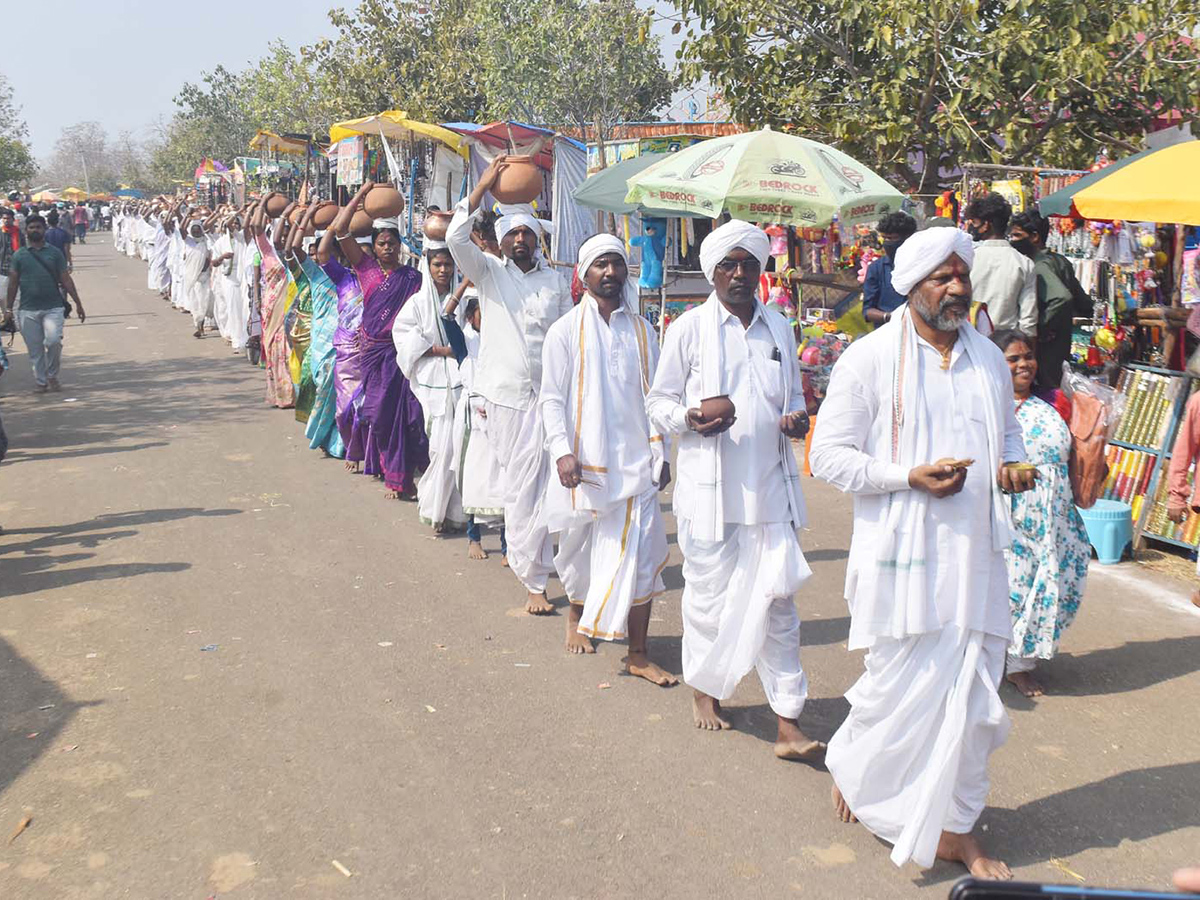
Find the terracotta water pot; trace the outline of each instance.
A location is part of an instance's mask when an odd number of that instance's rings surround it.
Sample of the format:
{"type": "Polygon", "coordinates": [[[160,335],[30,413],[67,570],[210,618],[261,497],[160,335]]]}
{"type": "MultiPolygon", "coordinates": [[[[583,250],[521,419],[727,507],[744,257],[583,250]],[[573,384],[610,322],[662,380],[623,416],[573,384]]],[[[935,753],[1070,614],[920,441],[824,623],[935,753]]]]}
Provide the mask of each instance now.
{"type": "Polygon", "coordinates": [[[499,203],[512,204],[530,203],[540,194],[543,186],[543,178],[540,170],[530,156],[511,156],[506,159],[507,165],[501,171],[495,184],[491,190],[492,194],[499,203]]]}
{"type": "Polygon", "coordinates": [[[327,201],[322,203],[313,217],[312,222],[315,227],[320,230],[327,230],[332,224],[341,209],[334,202],[327,201]]]}
{"type": "Polygon", "coordinates": [[[441,241],[445,240],[449,225],[453,217],[452,213],[444,211],[428,211],[425,216],[423,227],[424,234],[432,240],[441,241]]]}
{"type": "Polygon", "coordinates": [[[299,224],[306,211],[307,207],[302,205],[297,205],[288,216],[288,221],[293,225],[299,224]]]}
{"type": "Polygon", "coordinates": [[[279,217],[286,208],[289,202],[286,196],[282,194],[273,192],[266,198],[265,203],[266,211],[269,217],[273,219],[279,217]]]}
{"type": "Polygon", "coordinates": [[[350,225],[350,234],[355,237],[361,237],[370,236],[372,232],[373,222],[373,217],[360,208],[353,214],[350,225]]]}
{"type": "Polygon", "coordinates": [[[735,406],[728,395],[719,395],[701,400],[700,410],[705,422],[710,422],[720,419],[729,420],[735,417],[735,406]]]}
{"type": "Polygon", "coordinates": [[[389,185],[376,185],[365,196],[362,203],[362,208],[374,219],[399,216],[406,206],[403,196],[393,187],[389,185]]]}

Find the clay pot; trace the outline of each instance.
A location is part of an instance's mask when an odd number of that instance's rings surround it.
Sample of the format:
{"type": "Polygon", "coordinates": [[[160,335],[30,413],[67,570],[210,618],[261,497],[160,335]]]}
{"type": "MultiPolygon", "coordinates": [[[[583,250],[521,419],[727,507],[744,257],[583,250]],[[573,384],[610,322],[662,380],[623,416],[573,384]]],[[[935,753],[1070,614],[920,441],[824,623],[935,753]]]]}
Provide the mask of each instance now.
{"type": "Polygon", "coordinates": [[[297,205],[288,216],[288,221],[293,225],[299,224],[306,211],[307,207],[302,205],[297,205]]]}
{"type": "Polygon", "coordinates": [[[360,208],[353,214],[350,225],[350,234],[355,237],[363,237],[371,235],[373,226],[373,217],[360,208]]]}
{"type": "Polygon", "coordinates": [[[362,209],[374,219],[399,216],[406,206],[403,196],[393,187],[389,185],[376,185],[363,197],[362,209]]]}
{"type": "Polygon", "coordinates": [[[285,195],[274,192],[269,194],[265,201],[265,206],[268,216],[273,219],[279,217],[286,208],[289,202],[285,195]]]}
{"type": "Polygon", "coordinates": [[[541,171],[530,156],[511,156],[506,159],[507,165],[501,171],[491,192],[497,201],[506,204],[516,204],[531,203],[541,193],[543,182],[541,171]]]}
{"type": "Polygon", "coordinates": [[[312,223],[317,230],[327,230],[332,224],[341,209],[335,203],[328,201],[324,201],[313,216],[312,223]]]}
{"type": "Polygon", "coordinates": [[[431,211],[426,213],[423,226],[424,234],[429,238],[436,241],[444,241],[454,213],[443,211],[431,211]]]}
{"type": "Polygon", "coordinates": [[[719,395],[701,400],[700,407],[701,414],[705,422],[711,422],[718,419],[731,420],[735,415],[735,406],[728,395],[719,395]]]}

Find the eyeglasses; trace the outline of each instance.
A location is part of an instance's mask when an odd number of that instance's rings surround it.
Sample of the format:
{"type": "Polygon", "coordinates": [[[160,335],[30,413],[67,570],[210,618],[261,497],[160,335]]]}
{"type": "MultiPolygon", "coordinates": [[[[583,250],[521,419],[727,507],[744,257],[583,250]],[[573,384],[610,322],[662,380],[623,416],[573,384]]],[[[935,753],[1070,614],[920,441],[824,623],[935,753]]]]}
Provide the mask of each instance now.
{"type": "Polygon", "coordinates": [[[757,259],[752,257],[745,259],[737,259],[727,258],[716,264],[716,268],[722,272],[728,274],[734,274],[739,268],[744,272],[748,274],[756,274],[760,272],[761,266],[757,259]]]}

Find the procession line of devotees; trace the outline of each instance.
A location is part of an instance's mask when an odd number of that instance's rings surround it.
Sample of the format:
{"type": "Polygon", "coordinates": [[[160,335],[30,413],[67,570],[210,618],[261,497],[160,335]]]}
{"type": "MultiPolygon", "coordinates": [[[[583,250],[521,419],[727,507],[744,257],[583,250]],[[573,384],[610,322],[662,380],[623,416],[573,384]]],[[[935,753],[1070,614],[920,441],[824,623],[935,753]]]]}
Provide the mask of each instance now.
{"type": "Polygon", "coordinates": [[[958,861],[979,877],[1010,878],[1008,866],[986,854],[972,833],[987,800],[989,755],[1006,739],[1010,723],[998,693],[1020,596],[1011,593],[1005,554],[1023,538],[1015,505],[1036,493],[1033,472],[1005,465],[1027,460],[1012,372],[1029,370],[1019,340],[1001,349],[968,323],[974,243],[956,228],[931,228],[912,235],[894,252],[893,288],[908,300],[881,327],[849,346],[834,370],[810,453],[813,473],[856,498],[845,594],[852,614],[848,649],[867,649],[864,673],[848,694],[850,714],[827,746],[804,735],[797,723],[809,691],[800,658],[800,622],[793,596],[812,575],[796,536],[807,517],[792,441],[808,432],[794,330],[755,295],[770,243],[762,229],[735,219],[715,229],[700,245],[700,264],[713,289],[705,302],[674,320],[661,346],[639,307],[623,241],[601,233],[582,244],[576,270],[585,290],[578,302],[539,250],[545,224],[528,208],[481,208],[506,160],[500,156],[454,210],[442,241],[427,237],[417,267],[402,263],[403,243],[395,221],[376,220],[370,239],[351,236],[351,220],[372,185],[366,184],[322,233],[313,233],[314,204],[290,227],[291,206],[271,221],[262,202],[210,212],[163,200],[117,208],[115,247],[148,263],[148,286],[191,317],[197,339],[214,325],[238,352],[249,342],[261,346],[267,404],[293,410],[312,446],[384,481],[390,496],[415,499],[419,517],[439,534],[467,530],[471,559],[484,559],[482,527],[498,528],[504,560],[525,588],[530,615],[550,614],[547,579],[556,572],[569,600],[566,647],[575,654],[593,653],[595,641],[628,641],[627,671],[664,687],[678,680],[647,655],[647,631],[669,552],[657,494],[673,479],[669,461],[676,452],[674,510],[684,562],[682,678],[693,690],[694,724],[709,731],[732,728],[720,705],[753,667],[778,720],[777,757],[828,766],[834,811],[891,844],[894,864],[958,861]]]}

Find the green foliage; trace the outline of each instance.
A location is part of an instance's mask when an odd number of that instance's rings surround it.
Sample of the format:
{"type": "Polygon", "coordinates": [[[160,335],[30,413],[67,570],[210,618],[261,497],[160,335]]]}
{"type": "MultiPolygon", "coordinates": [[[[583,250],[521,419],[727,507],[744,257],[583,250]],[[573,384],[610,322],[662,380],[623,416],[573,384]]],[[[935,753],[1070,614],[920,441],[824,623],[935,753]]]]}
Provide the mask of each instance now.
{"type": "Polygon", "coordinates": [[[1120,153],[1136,148],[1156,111],[1178,109],[1192,116],[1200,89],[1200,63],[1195,46],[1180,39],[1200,25],[1200,7],[1192,0],[1091,0],[1087,3],[1053,3],[1034,0],[850,0],[840,3],[763,0],[673,0],[691,27],[679,54],[683,76],[695,80],[706,75],[723,94],[736,119],[748,125],[782,127],[834,144],[906,186],[932,192],[942,185],[940,174],[967,162],[1085,167],[1103,144],[1120,153]]]}
{"type": "Polygon", "coordinates": [[[490,116],[558,126],[572,126],[591,138],[607,138],[616,122],[647,119],[670,98],[674,84],[662,61],[658,38],[650,33],[651,16],[632,0],[547,0],[541,3],[513,3],[508,0],[483,0],[475,5],[480,34],[479,69],[490,116]]]}
{"type": "Polygon", "coordinates": [[[6,77],[0,73],[0,190],[28,187],[38,170],[27,143],[27,127],[15,102],[14,93],[6,77]]]}

